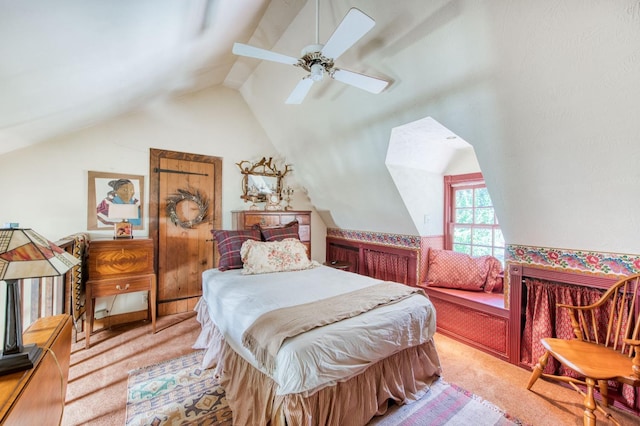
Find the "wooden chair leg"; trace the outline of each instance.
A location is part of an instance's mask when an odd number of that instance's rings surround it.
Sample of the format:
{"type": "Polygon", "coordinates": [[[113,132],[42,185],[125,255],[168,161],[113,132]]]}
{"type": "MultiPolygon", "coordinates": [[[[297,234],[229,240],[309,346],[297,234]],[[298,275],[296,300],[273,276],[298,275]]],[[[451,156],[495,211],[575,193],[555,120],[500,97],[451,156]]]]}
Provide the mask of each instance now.
{"type": "Polygon", "coordinates": [[[605,380],[598,380],[598,385],[600,393],[604,407],[608,407],[609,406],[608,401],[608,382],[605,380]]]}
{"type": "Polygon", "coordinates": [[[531,373],[531,377],[529,377],[529,383],[527,383],[527,390],[530,390],[533,385],[540,377],[549,360],[549,352],[545,350],[545,353],[541,356],[536,365],[531,373]]]}
{"type": "Polygon", "coordinates": [[[585,396],[584,403],[585,408],[584,412],[583,423],[584,426],[596,426],[596,418],[594,412],[596,405],[594,397],[594,393],[595,381],[590,378],[586,379],[587,388],[587,392],[585,396]]]}

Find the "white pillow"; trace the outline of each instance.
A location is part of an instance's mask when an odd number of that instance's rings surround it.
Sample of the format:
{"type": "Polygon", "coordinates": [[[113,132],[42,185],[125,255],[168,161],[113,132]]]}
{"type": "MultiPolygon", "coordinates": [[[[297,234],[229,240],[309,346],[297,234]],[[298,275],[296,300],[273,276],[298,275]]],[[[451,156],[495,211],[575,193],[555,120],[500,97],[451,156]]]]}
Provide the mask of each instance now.
{"type": "Polygon", "coordinates": [[[243,243],[240,252],[243,263],[243,269],[242,274],[258,274],[300,270],[314,268],[315,262],[310,261],[307,254],[306,246],[297,239],[292,238],[288,238],[283,240],[266,242],[248,240],[243,243]]]}

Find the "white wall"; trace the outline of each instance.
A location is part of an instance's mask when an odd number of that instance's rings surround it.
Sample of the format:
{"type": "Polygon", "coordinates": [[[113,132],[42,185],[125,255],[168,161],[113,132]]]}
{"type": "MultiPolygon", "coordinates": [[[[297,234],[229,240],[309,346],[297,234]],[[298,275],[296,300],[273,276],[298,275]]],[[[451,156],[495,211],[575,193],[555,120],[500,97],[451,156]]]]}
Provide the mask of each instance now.
{"type": "MultiPolygon", "coordinates": [[[[220,87],[176,99],[159,102],[144,110],[122,116],[55,140],[8,153],[0,156],[0,181],[4,182],[2,194],[5,201],[0,209],[0,223],[19,222],[22,227],[30,227],[52,241],[73,233],[87,230],[87,171],[114,172],[145,176],[145,201],[148,205],[149,165],[149,149],[153,148],[223,157],[222,196],[223,228],[231,229],[231,210],[249,208],[240,198],[242,176],[235,163],[244,160],[254,161],[264,156],[280,156],[237,91],[220,87]]],[[[315,211],[312,217],[312,254],[314,259],[324,262],[326,228],[315,211]]],[[[286,178],[286,183],[297,189],[292,204],[298,210],[311,210],[310,202],[300,189],[296,180],[297,170],[286,178]]],[[[117,300],[112,313],[130,309],[119,305],[122,300],[117,300]]],[[[144,231],[134,231],[134,235],[148,235],[148,222],[144,231]]],[[[96,306],[97,310],[109,305],[110,300],[96,306]]],[[[136,297],[134,303],[137,307],[141,302],[141,297],[136,297]]],[[[92,237],[100,233],[91,231],[92,237]]],[[[107,235],[111,232],[99,232],[107,235]]]]}
{"type": "MultiPolygon", "coordinates": [[[[640,227],[640,199],[634,195],[640,185],[640,145],[637,140],[640,133],[640,57],[637,49],[640,38],[640,15],[637,1],[557,0],[524,1],[502,0],[401,1],[333,0],[321,3],[321,41],[326,40],[350,6],[358,7],[377,21],[373,30],[338,59],[336,66],[392,80],[388,89],[376,96],[328,79],[314,86],[301,106],[284,105],[284,101],[304,73],[298,68],[263,61],[240,91],[277,148],[305,172],[300,175],[318,211],[329,212],[334,223],[342,228],[414,234],[419,233],[384,164],[391,129],[430,116],[472,145],[496,208],[507,243],[621,253],[640,253],[637,231],[640,227]]],[[[309,1],[272,50],[293,55],[314,38],[309,24],[314,22],[314,5],[309,1]]]]}
{"type": "MultiPolygon", "coordinates": [[[[640,14],[637,0],[518,0],[402,0],[323,0],[320,4],[320,42],[326,41],[350,7],[358,7],[376,20],[376,27],[337,60],[336,66],[391,80],[389,88],[377,96],[329,79],[314,85],[303,105],[284,105],[284,100],[305,73],[299,68],[263,61],[240,91],[259,124],[251,118],[251,114],[232,93],[219,90],[163,104],[34,148],[0,158],[0,175],[6,195],[18,194],[23,200],[1,206],[0,221],[16,221],[36,227],[53,238],[75,231],[85,222],[86,170],[98,170],[148,174],[148,147],[164,148],[225,156],[225,185],[234,195],[238,190],[232,164],[249,154],[264,155],[263,143],[293,164],[300,187],[293,205],[300,208],[298,196],[307,192],[313,205],[331,225],[349,229],[411,234],[440,232],[436,229],[420,229],[420,214],[408,209],[384,163],[392,128],[430,116],[472,145],[496,208],[507,243],[621,253],[640,253],[640,243],[635,232],[640,226],[640,198],[633,196],[640,185],[640,145],[636,140],[640,130],[640,57],[636,51],[640,36],[640,14]]],[[[276,51],[295,56],[315,38],[315,2],[308,1],[272,48],[276,51]]],[[[229,224],[229,211],[241,201],[225,191],[225,224],[229,224]]],[[[42,106],[16,103],[18,111],[42,106]]],[[[255,39],[264,41],[264,28],[257,30],[255,39]]],[[[21,143],[4,135],[1,143],[21,143]]],[[[2,97],[9,110],[15,103],[2,97]]]]}

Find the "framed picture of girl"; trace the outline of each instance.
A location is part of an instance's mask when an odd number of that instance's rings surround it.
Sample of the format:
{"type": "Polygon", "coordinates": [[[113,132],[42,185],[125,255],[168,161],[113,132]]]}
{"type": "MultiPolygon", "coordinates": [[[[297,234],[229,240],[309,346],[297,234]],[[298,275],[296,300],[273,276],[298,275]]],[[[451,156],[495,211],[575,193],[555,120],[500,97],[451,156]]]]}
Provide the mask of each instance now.
{"type": "Polygon", "coordinates": [[[131,225],[132,229],[144,229],[143,213],[144,201],[144,176],[102,172],[88,171],[88,199],[87,216],[88,230],[113,230],[115,224],[126,219],[131,225]],[[129,216],[127,217],[116,217],[118,216],[129,216]]]}

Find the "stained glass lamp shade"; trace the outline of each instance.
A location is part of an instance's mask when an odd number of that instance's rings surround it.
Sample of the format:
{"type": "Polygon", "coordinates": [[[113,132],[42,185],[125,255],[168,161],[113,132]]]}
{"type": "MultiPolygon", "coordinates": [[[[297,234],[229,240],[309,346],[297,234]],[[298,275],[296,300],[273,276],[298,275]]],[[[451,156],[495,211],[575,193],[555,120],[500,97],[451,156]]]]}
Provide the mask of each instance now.
{"type": "Polygon", "coordinates": [[[0,376],[32,368],[40,354],[41,349],[34,345],[23,346],[22,341],[22,326],[20,306],[20,288],[18,280],[28,278],[50,277],[61,275],[80,262],[79,260],[37,233],[30,229],[14,228],[0,229],[0,280],[7,281],[5,327],[3,350],[0,360],[0,376]]]}

